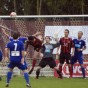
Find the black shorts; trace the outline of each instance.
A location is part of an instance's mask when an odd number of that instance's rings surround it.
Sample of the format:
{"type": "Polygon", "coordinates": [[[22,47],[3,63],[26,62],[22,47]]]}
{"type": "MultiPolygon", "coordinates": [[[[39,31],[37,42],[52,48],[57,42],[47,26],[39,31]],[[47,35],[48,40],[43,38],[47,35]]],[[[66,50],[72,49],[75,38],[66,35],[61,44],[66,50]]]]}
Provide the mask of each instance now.
{"type": "Polygon", "coordinates": [[[56,67],[56,63],[54,59],[52,58],[54,57],[50,57],[48,58],[44,58],[40,61],[39,66],[43,68],[47,65],[51,66],[49,67],[52,68],[56,67]]]}
{"type": "Polygon", "coordinates": [[[61,64],[64,64],[65,60],[67,64],[70,64],[71,62],[71,54],[67,53],[61,53],[60,55],[60,59],[59,59],[61,64]]]}

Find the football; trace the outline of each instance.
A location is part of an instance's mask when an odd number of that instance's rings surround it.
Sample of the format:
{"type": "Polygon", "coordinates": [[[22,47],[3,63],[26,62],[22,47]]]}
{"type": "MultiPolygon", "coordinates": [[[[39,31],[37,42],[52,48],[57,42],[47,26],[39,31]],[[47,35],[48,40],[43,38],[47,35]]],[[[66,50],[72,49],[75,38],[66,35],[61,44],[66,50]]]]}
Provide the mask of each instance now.
{"type": "Polygon", "coordinates": [[[12,17],[16,17],[17,16],[16,12],[11,12],[10,15],[12,17]]]}

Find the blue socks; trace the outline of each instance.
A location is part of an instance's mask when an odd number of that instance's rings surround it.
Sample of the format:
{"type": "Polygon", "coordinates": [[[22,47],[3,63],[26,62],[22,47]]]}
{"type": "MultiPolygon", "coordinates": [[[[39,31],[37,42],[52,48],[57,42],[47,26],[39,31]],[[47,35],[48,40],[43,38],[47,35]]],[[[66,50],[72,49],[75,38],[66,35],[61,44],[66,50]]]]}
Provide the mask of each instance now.
{"type": "Polygon", "coordinates": [[[12,72],[8,72],[7,75],[7,83],[9,84],[10,81],[12,76],[12,72]]]}
{"type": "Polygon", "coordinates": [[[24,74],[24,78],[25,78],[27,84],[29,84],[29,78],[28,73],[25,72],[24,74]]]}
{"type": "Polygon", "coordinates": [[[81,67],[83,76],[84,79],[85,77],[85,68],[83,67],[81,67]]]}
{"type": "MultiPolygon", "coordinates": [[[[7,83],[9,84],[10,81],[12,76],[12,72],[8,72],[7,75],[7,83]]],[[[27,84],[29,84],[29,78],[28,73],[24,73],[24,77],[26,81],[27,84]]]]}

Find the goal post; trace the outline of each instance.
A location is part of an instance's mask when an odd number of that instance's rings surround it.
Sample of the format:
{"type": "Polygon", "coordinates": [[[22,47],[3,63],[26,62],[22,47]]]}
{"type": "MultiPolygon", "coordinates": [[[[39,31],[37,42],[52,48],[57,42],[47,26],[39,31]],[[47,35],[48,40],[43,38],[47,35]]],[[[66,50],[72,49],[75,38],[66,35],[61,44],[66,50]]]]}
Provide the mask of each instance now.
{"type": "MultiPolygon", "coordinates": [[[[22,36],[27,37],[28,35],[32,35],[33,34],[37,31],[40,31],[41,32],[43,36],[50,36],[52,40],[51,43],[55,43],[55,38],[58,38],[58,40],[64,35],[63,33],[65,29],[68,29],[70,31],[70,35],[69,36],[73,38],[77,38],[77,34],[79,30],[83,31],[84,35],[83,38],[87,43],[86,43],[88,48],[88,31],[87,32],[88,28],[88,15],[18,15],[14,17],[8,16],[0,16],[0,35],[1,33],[0,41],[1,39],[0,46],[2,47],[0,47],[3,52],[4,52],[4,49],[6,44],[9,40],[7,36],[4,34],[2,30],[6,30],[5,31],[10,37],[15,31],[19,31],[20,32],[22,36]]],[[[47,68],[42,71],[41,75],[46,76],[53,76],[53,70],[52,70],[48,68],[47,68]]],[[[28,56],[27,54],[28,61],[29,66],[31,63],[31,59],[33,54],[33,50],[31,46],[28,51],[28,56]]],[[[84,58],[86,62],[88,59],[88,50],[87,48],[84,52],[84,58]]],[[[54,55],[55,60],[57,58],[58,60],[58,57],[55,56],[56,52],[56,51],[55,49],[53,53],[54,55]]],[[[35,75],[35,72],[32,74],[35,75]]],[[[87,67],[86,70],[88,70],[87,67]]],[[[66,68],[65,69],[66,71],[66,68]]]]}
{"type": "MultiPolygon", "coordinates": [[[[57,18],[66,18],[75,17],[73,18],[78,17],[88,17],[88,15],[19,15],[12,17],[15,18],[54,18],[52,17],[57,18]]],[[[5,15],[1,15],[0,18],[11,18],[11,16],[5,15]]]]}

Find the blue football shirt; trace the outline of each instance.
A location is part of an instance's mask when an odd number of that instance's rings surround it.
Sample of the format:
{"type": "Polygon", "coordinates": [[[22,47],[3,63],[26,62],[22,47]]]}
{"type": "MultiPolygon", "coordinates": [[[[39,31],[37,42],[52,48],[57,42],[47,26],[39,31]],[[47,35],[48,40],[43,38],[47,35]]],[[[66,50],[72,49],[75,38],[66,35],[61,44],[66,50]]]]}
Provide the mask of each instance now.
{"type": "MultiPolygon", "coordinates": [[[[18,40],[24,43],[26,43],[24,42],[28,39],[25,37],[19,37],[19,39],[18,40]]],[[[10,39],[8,40],[13,41],[13,38],[11,37],[8,38],[10,39]]]]}
{"type": "Polygon", "coordinates": [[[21,62],[22,56],[22,51],[24,51],[24,45],[21,41],[17,40],[14,40],[10,42],[6,45],[6,49],[7,47],[10,51],[10,61],[13,62],[17,62],[17,63],[21,62]]]}
{"type": "Polygon", "coordinates": [[[83,49],[81,48],[86,47],[86,44],[84,40],[73,39],[75,40],[73,40],[75,47],[75,54],[78,55],[82,55],[82,51],[78,51],[78,49],[83,49]]]}

